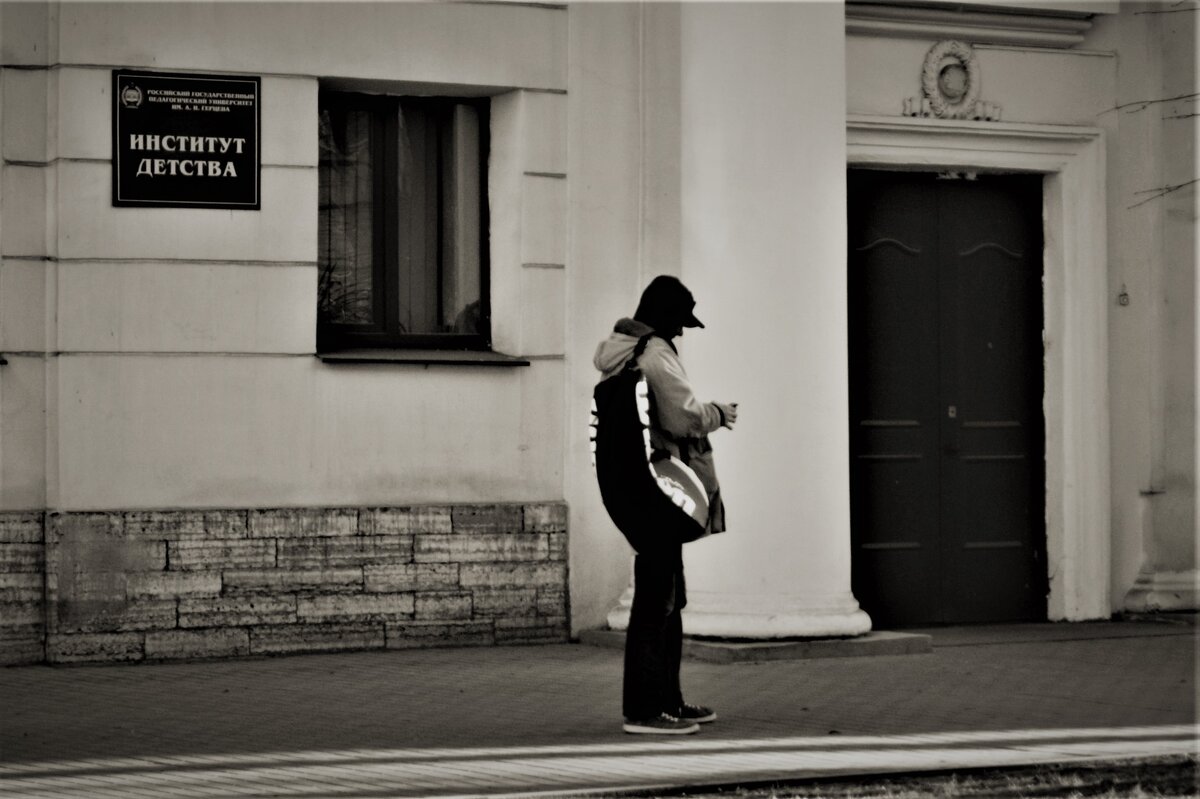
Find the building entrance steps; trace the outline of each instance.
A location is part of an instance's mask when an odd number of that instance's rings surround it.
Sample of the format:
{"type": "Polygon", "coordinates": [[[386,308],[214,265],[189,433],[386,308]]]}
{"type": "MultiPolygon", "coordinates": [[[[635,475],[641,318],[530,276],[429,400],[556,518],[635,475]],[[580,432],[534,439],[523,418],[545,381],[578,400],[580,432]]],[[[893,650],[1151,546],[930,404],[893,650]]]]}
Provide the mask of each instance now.
{"type": "MultiPolygon", "coordinates": [[[[839,638],[738,640],[685,636],[683,643],[683,657],[692,659],[720,663],[890,655],[922,654],[932,651],[932,636],[926,633],[873,631],[862,636],[839,638]]],[[[625,641],[625,631],[604,629],[583,631],[579,637],[581,643],[596,646],[623,649],[625,641]]]]}
{"type": "Polygon", "coordinates": [[[62,667],[32,666],[0,669],[0,795],[19,797],[331,797],[556,795],[913,771],[1195,753],[1197,746],[1195,626],[1141,621],[926,630],[933,648],[924,654],[721,663],[687,660],[682,675],[687,701],[713,707],[720,718],[697,734],[663,740],[623,734],[620,714],[621,652],[603,647],[561,645],[370,652],[185,663],[62,667]]]}

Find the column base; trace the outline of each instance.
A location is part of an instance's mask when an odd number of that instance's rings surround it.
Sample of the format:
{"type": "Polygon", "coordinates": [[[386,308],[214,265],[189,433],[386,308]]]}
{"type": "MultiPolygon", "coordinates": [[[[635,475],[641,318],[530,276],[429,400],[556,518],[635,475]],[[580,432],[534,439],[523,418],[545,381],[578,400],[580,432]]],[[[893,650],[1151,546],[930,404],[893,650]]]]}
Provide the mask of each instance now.
{"type": "MultiPolygon", "coordinates": [[[[849,592],[833,597],[789,596],[766,594],[732,594],[689,591],[687,605],[683,612],[684,635],[756,640],[764,639],[854,637],[863,635],[871,631],[871,620],[849,592]]],[[[609,627],[614,630],[627,630],[633,590],[629,587],[606,617],[609,627]]]]}
{"type": "Polygon", "coordinates": [[[1124,610],[1136,612],[1159,611],[1183,611],[1200,609],[1200,570],[1191,570],[1184,572],[1142,572],[1124,599],[1124,610]]]}

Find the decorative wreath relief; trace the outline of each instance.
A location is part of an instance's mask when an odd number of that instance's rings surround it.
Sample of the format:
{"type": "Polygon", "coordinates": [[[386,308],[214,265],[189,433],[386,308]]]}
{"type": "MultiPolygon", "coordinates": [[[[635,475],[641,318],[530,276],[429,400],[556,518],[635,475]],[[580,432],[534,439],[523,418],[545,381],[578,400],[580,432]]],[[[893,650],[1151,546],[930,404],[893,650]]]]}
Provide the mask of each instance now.
{"type": "Polygon", "coordinates": [[[922,76],[922,87],[924,95],[929,101],[932,112],[937,118],[971,118],[978,100],[980,79],[978,64],[972,48],[965,43],[950,40],[937,43],[930,50],[925,59],[922,76]]]}
{"type": "Polygon", "coordinates": [[[980,69],[974,50],[968,43],[946,39],[934,45],[925,56],[922,73],[922,97],[905,100],[904,115],[932,117],[947,119],[978,119],[999,120],[1000,106],[980,100],[980,69]]]}

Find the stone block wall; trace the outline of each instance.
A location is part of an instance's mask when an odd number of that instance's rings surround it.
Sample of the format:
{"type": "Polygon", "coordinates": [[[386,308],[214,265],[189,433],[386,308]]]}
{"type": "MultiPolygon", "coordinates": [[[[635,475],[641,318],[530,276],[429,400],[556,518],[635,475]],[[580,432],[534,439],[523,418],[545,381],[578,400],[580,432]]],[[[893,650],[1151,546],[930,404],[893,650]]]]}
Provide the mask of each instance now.
{"type": "Polygon", "coordinates": [[[566,507],[560,503],[356,509],[348,508],[80,513],[0,516],[0,658],[9,663],[164,660],[342,650],[566,641],[568,636],[566,533],[566,507]]]}
{"type": "Polygon", "coordinates": [[[44,660],[45,642],[44,563],[44,513],[8,513],[0,515],[0,665],[36,662],[44,660]]]}

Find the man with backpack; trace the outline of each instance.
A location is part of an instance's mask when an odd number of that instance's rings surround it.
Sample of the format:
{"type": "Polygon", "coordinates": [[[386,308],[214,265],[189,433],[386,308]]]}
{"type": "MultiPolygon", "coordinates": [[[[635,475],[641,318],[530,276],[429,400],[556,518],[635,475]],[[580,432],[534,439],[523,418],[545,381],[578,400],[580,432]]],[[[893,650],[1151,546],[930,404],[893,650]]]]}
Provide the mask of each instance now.
{"type": "MultiPolygon", "coordinates": [[[[713,710],[684,702],[679,681],[682,641],[681,611],[687,603],[681,549],[685,541],[725,530],[724,513],[708,435],[722,426],[732,429],[737,417],[736,403],[701,402],[694,393],[673,342],[687,327],[704,328],[694,314],[695,301],[690,291],[675,277],[657,276],[643,293],[634,317],[619,320],[610,336],[599,345],[593,363],[602,373],[601,385],[625,372],[639,371],[648,389],[648,467],[642,462],[652,486],[655,481],[670,498],[663,511],[640,500],[622,500],[622,493],[611,485],[628,480],[626,467],[597,465],[606,507],[637,553],[634,566],[634,594],[626,640],[623,692],[624,731],[643,734],[687,734],[699,731],[699,724],[716,720],[713,710]],[[701,512],[669,475],[687,475],[683,482],[699,483],[701,512]],[[672,504],[679,507],[679,522],[663,514],[672,511],[672,504]],[[688,533],[689,524],[699,525],[688,533]]],[[[599,424],[605,424],[606,412],[601,408],[599,424]]]]}

